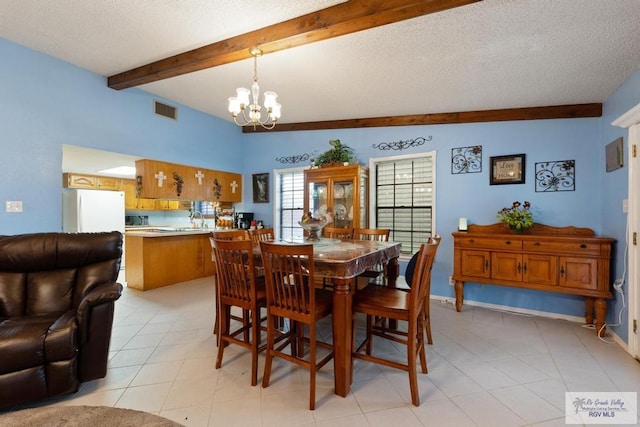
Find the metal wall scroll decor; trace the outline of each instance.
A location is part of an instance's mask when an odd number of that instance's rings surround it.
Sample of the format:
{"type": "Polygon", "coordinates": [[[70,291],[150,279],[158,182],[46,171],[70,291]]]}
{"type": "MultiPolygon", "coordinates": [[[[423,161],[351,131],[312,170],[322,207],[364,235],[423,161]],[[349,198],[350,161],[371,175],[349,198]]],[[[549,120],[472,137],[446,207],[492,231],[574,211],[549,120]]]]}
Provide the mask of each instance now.
{"type": "Polygon", "coordinates": [[[474,146],[453,148],[451,156],[451,174],[478,173],[482,171],[482,146],[478,145],[474,146]]]}
{"type": "Polygon", "coordinates": [[[575,191],[575,160],[563,160],[561,161],[552,161],[535,163],[535,192],[575,191]]]}
{"type": "Polygon", "coordinates": [[[410,148],[417,147],[422,145],[426,142],[432,140],[433,136],[428,136],[427,138],[421,137],[416,138],[411,140],[399,140],[401,141],[386,143],[388,142],[383,142],[379,144],[372,144],[372,147],[376,149],[388,151],[389,150],[402,150],[410,148]]]}
{"type": "Polygon", "coordinates": [[[305,153],[305,154],[296,155],[292,156],[285,156],[276,158],[275,160],[281,163],[286,164],[294,164],[305,161],[310,160],[311,157],[310,154],[305,153]]]}

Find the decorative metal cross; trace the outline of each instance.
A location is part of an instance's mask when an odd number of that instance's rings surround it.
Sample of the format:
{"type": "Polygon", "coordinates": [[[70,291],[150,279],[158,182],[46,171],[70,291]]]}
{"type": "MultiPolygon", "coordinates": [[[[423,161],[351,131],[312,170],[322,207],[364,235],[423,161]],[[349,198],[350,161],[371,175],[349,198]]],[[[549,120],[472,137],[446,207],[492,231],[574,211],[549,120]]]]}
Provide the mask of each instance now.
{"type": "Polygon", "coordinates": [[[198,180],[198,184],[201,185],[202,185],[202,180],[205,176],[199,169],[195,175],[196,179],[198,180]]]}
{"type": "Polygon", "coordinates": [[[168,177],[164,175],[163,171],[158,171],[160,172],[154,175],[155,177],[158,181],[158,187],[162,187],[163,185],[163,181],[167,179],[168,177]]]}
{"type": "Polygon", "coordinates": [[[238,186],[238,185],[235,180],[231,182],[230,185],[232,188],[232,193],[236,194],[236,189],[238,186]]]}

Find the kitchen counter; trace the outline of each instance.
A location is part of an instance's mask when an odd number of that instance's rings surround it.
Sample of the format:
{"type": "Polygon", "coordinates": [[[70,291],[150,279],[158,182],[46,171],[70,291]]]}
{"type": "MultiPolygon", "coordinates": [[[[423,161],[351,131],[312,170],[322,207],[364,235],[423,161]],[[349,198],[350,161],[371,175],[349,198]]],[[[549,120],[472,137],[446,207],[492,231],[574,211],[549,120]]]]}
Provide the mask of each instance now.
{"type": "Polygon", "coordinates": [[[125,236],[152,237],[168,237],[172,236],[195,235],[209,234],[213,231],[212,229],[186,228],[158,227],[142,227],[138,228],[134,228],[126,229],[125,236]]]}
{"type": "Polygon", "coordinates": [[[215,268],[211,255],[211,245],[209,239],[212,229],[202,229],[159,227],[144,227],[146,228],[127,229],[125,233],[127,247],[125,277],[128,287],[143,291],[209,276],[215,275],[215,268]]]}

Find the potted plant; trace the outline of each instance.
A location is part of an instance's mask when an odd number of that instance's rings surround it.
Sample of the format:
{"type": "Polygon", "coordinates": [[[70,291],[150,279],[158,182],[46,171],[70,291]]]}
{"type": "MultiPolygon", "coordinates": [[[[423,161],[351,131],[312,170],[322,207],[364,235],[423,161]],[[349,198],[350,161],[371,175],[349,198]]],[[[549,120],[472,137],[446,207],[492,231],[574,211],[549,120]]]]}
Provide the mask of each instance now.
{"type": "Polygon", "coordinates": [[[353,149],[346,145],[342,144],[340,140],[336,139],[337,140],[330,140],[329,144],[333,147],[322,154],[315,159],[314,164],[316,166],[330,166],[341,165],[352,162],[353,158],[353,149]]]}
{"type": "Polygon", "coordinates": [[[511,207],[501,209],[497,214],[497,218],[514,233],[521,233],[533,226],[533,215],[530,211],[531,206],[530,202],[526,201],[522,204],[518,201],[514,201],[511,207]]]}

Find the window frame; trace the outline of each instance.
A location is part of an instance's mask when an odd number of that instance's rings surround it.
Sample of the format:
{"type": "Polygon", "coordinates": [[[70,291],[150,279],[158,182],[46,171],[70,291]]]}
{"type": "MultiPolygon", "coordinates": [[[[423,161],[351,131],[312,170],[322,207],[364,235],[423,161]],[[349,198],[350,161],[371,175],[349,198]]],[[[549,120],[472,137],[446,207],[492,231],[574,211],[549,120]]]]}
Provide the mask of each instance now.
{"type": "MultiPolygon", "coordinates": [[[[376,166],[381,163],[394,162],[414,159],[431,157],[432,165],[432,179],[431,183],[432,189],[431,222],[431,233],[434,234],[437,229],[436,220],[437,193],[436,176],[437,178],[436,167],[437,153],[434,149],[433,151],[384,157],[369,158],[369,207],[369,223],[373,228],[377,227],[377,181],[376,166]]],[[[412,254],[401,254],[399,259],[403,261],[407,261],[411,258],[412,254]]]]}
{"type": "MultiPolygon", "coordinates": [[[[282,174],[299,172],[302,174],[303,184],[303,202],[304,200],[304,170],[308,169],[308,167],[292,167],[294,168],[275,169],[273,170],[274,184],[274,208],[273,212],[274,224],[274,232],[276,240],[282,239],[281,230],[282,225],[279,211],[282,210],[282,200],[280,188],[281,188],[282,174]]],[[[304,212],[304,205],[299,208],[304,212]]],[[[303,227],[299,227],[301,231],[303,227]]]]}

